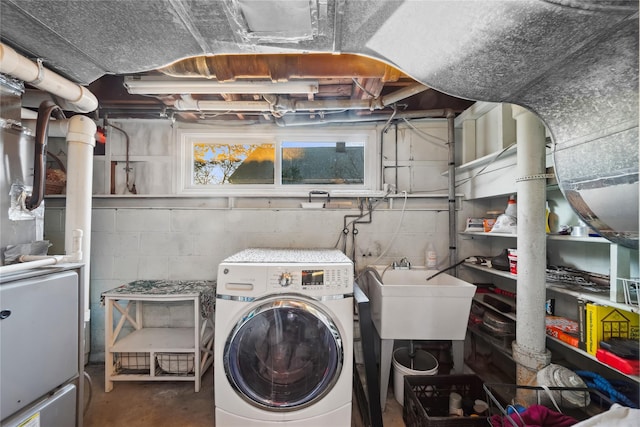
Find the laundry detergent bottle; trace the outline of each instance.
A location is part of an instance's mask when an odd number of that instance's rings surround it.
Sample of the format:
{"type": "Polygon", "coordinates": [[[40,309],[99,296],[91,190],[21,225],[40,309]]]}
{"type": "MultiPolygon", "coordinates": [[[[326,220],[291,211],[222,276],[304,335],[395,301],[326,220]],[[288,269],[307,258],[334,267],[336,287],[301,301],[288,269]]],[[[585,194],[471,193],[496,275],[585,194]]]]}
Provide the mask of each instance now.
{"type": "Polygon", "coordinates": [[[434,245],[430,242],[427,247],[425,255],[426,261],[426,265],[427,269],[432,270],[436,269],[437,267],[437,254],[434,245]]]}
{"type": "Polygon", "coordinates": [[[507,206],[505,210],[505,214],[514,218],[517,218],[517,207],[516,200],[514,195],[510,195],[507,206]]]}

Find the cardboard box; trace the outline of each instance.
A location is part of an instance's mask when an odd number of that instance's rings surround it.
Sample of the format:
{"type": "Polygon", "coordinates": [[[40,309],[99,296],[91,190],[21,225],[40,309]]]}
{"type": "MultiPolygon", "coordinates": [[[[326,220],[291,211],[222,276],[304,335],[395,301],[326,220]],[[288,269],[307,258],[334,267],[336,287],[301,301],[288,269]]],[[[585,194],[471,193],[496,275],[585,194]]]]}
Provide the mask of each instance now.
{"type": "Polygon", "coordinates": [[[640,316],[637,314],[607,306],[591,303],[586,304],[586,351],[595,356],[598,350],[600,341],[616,337],[634,339],[640,338],[639,319],[640,316]]]}
{"type": "Polygon", "coordinates": [[[579,330],[579,326],[578,322],[558,316],[546,316],[546,334],[577,348],[579,344],[579,339],[578,334],[579,330]]]}

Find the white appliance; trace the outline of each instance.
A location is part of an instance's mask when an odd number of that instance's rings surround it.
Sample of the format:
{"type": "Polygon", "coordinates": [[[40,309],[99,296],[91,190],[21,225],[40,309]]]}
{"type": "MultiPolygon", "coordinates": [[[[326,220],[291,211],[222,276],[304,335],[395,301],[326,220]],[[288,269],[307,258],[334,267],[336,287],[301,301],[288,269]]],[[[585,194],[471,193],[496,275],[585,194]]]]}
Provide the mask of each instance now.
{"type": "MultiPolygon", "coordinates": [[[[0,73],[0,158],[2,162],[0,177],[0,301],[0,427],[30,426],[51,427],[82,427],[84,384],[84,361],[83,308],[84,294],[81,284],[85,277],[85,267],[79,264],[59,264],[54,267],[33,269],[27,264],[9,266],[5,257],[8,248],[18,249],[13,254],[28,254],[28,246],[34,242],[43,243],[41,208],[38,215],[18,209],[22,185],[32,190],[36,173],[34,167],[34,152],[39,150],[32,131],[22,126],[20,113],[24,84],[0,73]]],[[[33,189],[34,197],[39,192],[33,189]]]]}
{"type": "Polygon", "coordinates": [[[284,424],[288,427],[350,426],[352,410],[353,334],[353,262],[338,250],[310,249],[246,249],[222,261],[218,269],[215,319],[214,374],[215,424],[221,426],[275,426],[284,424]]]}
{"type": "Polygon", "coordinates": [[[36,269],[0,276],[0,427],[36,426],[49,427],[70,427],[82,425],[82,392],[83,350],[81,330],[83,319],[80,308],[82,295],[79,283],[81,272],[78,265],[68,265],[54,269],[36,269]]]}

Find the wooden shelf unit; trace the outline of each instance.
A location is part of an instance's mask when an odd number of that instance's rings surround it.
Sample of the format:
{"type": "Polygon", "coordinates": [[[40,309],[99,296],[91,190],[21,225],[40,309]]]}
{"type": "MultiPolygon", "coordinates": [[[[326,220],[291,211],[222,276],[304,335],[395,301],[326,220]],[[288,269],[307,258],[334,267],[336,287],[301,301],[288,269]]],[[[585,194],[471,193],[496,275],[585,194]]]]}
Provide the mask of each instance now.
{"type": "MultiPolygon", "coordinates": [[[[152,293],[136,292],[124,293],[121,287],[102,293],[105,306],[105,393],[113,390],[113,381],[193,381],[196,393],[200,390],[201,378],[204,373],[213,362],[213,311],[202,316],[201,302],[202,292],[195,288],[177,293],[162,293],[155,289],[152,293]],[[144,327],[143,304],[164,304],[173,302],[185,302],[193,305],[193,327],[144,327]],[[121,314],[119,320],[114,325],[115,313],[121,314]],[[134,329],[126,335],[125,331],[130,328],[134,329]],[[127,301],[125,306],[120,301],[127,301]]],[[[165,285],[172,282],[160,281],[165,285]]],[[[198,286],[207,282],[197,282],[198,286]]]]}

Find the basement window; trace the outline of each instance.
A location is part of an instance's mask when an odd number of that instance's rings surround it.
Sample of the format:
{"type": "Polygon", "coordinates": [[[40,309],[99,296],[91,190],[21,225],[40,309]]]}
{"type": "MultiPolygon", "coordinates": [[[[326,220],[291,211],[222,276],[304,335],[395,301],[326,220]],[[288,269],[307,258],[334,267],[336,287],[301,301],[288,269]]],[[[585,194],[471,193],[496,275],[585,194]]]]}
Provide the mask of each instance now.
{"type": "Polygon", "coordinates": [[[281,181],[283,185],[363,185],[365,180],[364,158],[365,146],[364,142],[326,141],[311,142],[307,141],[281,141],[281,181]]]}
{"type": "Polygon", "coordinates": [[[262,190],[278,193],[307,193],[311,190],[341,191],[350,192],[362,190],[373,190],[375,179],[375,168],[372,163],[375,152],[375,134],[369,131],[351,132],[320,131],[316,130],[303,133],[281,132],[255,134],[217,133],[179,129],[177,135],[181,155],[179,193],[232,193],[236,195],[263,194],[262,190]]]}
{"type": "Polygon", "coordinates": [[[274,184],[274,172],[275,154],[274,143],[252,143],[216,141],[204,141],[202,142],[194,142],[192,146],[192,164],[191,177],[192,185],[198,186],[221,185],[254,184],[260,185],[267,184],[274,184]]]}

